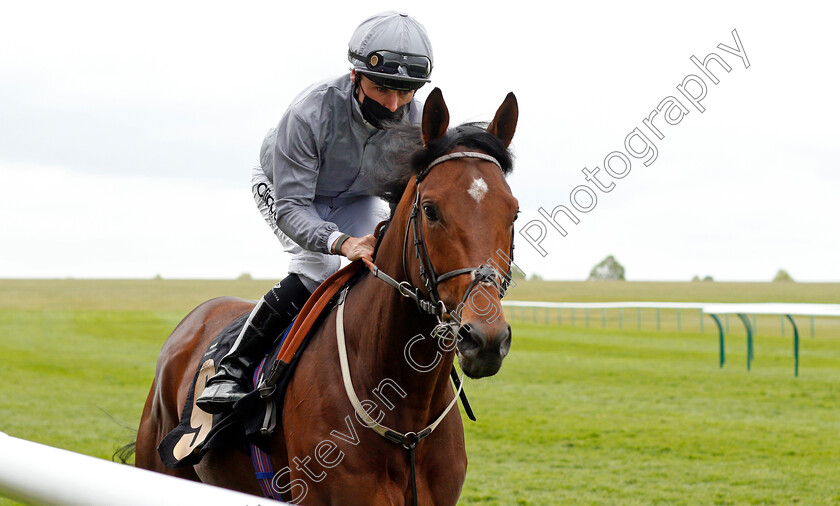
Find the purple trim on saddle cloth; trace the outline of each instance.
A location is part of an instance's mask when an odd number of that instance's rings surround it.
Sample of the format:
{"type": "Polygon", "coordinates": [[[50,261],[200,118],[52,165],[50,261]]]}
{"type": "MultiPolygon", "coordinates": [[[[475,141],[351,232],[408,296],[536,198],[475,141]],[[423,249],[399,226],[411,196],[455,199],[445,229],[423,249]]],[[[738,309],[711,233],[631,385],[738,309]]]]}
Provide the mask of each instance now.
{"type": "MultiPolygon", "coordinates": [[[[282,498],[272,485],[274,473],[268,455],[255,445],[251,444],[251,457],[257,479],[264,497],[273,499],[282,502],[282,498]]],[[[265,357],[260,363],[256,369],[253,376],[253,384],[257,385],[266,361],[265,357]]]]}

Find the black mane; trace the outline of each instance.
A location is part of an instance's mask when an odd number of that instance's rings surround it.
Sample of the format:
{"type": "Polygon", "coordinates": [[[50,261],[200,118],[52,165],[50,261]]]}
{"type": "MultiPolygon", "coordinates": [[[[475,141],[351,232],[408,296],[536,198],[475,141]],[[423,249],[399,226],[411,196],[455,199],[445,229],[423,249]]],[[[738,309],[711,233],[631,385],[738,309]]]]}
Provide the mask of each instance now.
{"type": "Polygon", "coordinates": [[[393,212],[403,193],[411,177],[423,171],[432,161],[459,146],[483,152],[497,159],[505,176],[511,173],[513,168],[513,158],[510,152],[498,138],[486,131],[487,122],[466,123],[451,129],[441,138],[431,142],[426,148],[422,144],[420,125],[399,126],[388,129],[385,134],[385,141],[382,146],[383,152],[379,162],[371,172],[372,193],[386,200],[390,205],[393,212]]]}

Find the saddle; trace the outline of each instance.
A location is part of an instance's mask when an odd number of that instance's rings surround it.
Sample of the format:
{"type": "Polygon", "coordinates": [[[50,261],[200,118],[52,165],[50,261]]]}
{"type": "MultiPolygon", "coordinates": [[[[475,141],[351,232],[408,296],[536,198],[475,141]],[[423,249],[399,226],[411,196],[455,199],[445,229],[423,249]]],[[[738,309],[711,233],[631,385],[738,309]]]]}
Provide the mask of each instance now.
{"type": "Polygon", "coordinates": [[[266,452],[270,436],[276,428],[277,412],[282,408],[286,388],[314,330],[334,305],[339,291],[345,286],[354,282],[364,270],[362,261],[355,261],[335,273],[316,289],[286,332],[254,371],[252,386],[254,390],[236,403],[230,412],[212,415],[195,406],[195,400],[202,392],[206,382],[215,372],[216,365],[232,346],[250,314],[244,314],[234,320],[213,339],[197,367],[178,426],[165,436],[157,448],[164,465],[172,468],[197,464],[208,450],[222,448],[237,448],[246,453],[251,443],[266,452]]]}

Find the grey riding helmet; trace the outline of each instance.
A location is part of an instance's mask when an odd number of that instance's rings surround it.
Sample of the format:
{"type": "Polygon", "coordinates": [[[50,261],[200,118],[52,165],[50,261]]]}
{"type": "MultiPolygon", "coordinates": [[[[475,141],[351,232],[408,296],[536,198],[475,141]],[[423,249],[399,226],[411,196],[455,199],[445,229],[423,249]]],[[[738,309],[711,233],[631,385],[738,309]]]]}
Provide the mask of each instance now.
{"type": "Polygon", "coordinates": [[[348,58],[356,72],[364,75],[381,86],[399,90],[417,90],[429,81],[433,66],[433,56],[432,47],[425,29],[419,22],[404,13],[388,11],[373,16],[363,21],[355,31],[349,43],[348,58]]]}

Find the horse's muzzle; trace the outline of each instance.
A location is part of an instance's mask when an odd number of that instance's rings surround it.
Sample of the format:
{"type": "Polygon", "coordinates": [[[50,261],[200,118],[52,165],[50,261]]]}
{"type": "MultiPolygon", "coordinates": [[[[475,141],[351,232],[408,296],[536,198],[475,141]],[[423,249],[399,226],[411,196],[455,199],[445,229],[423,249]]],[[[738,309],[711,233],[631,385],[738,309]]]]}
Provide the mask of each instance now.
{"type": "Polygon", "coordinates": [[[458,335],[457,348],[460,367],[469,378],[479,378],[494,375],[499,371],[503,360],[510,350],[512,335],[510,325],[506,323],[502,326],[486,327],[465,323],[459,328],[458,335]],[[488,337],[488,330],[493,329],[493,334],[488,337]]]}

